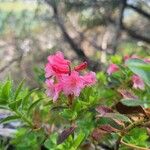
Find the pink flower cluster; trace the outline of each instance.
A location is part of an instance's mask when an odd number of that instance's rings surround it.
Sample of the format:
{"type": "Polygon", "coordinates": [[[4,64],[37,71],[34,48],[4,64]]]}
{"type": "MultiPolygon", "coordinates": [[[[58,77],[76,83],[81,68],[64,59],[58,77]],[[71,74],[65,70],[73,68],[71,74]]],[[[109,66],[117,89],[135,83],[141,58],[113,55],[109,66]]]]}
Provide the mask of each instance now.
{"type": "Polygon", "coordinates": [[[71,95],[75,96],[79,96],[82,89],[86,87],[86,86],[90,86],[94,84],[96,81],[96,75],[94,72],[90,72],[85,75],[80,75],[79,71],[80,71],[86,68],[88,63],[84,62],[79,65],[74,67],[74,69],[71,69],[71,63],[69,60],[65,59],[63,53],[59,51],[56,54],[48,56],[48,62],[46,65],[45,69],[46,85],[47,88],[46,92],[48,96],[50,96],[55,102],[58,98],[60,93],[62,92],[67,96],[71,95]]]}
{"type": "MultiPolygon", "coordinates": [[[[138,89],[138,88],[142,90],[144,90],[145,87],[144,82],[138,75],[133,75],[131,78],[133,84],[133,88],[138,89]]],[[[107,69],[107,73],[110,75],[118,71],[119,71],[119,66],[115,64],[110,64],[107,69]]],[[[139,57],[135,55],[129,56],[128,55],[124,57],[124,60],[127,61],[129,59],[136,59],[134,58],[141,59],[139,57]]],[[[150,58],[146,58],[142,60],[145,61],[143,62],[150,63],[150,58]]]]}

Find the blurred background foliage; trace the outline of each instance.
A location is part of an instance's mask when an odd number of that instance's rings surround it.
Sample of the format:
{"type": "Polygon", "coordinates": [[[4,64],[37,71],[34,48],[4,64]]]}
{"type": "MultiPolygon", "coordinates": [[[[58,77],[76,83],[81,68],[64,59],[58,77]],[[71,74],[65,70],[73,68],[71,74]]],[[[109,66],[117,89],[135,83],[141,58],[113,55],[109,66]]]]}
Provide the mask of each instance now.
{"type": "Polygon", "coordinates": [[[78,60],[87,60],[90,64],[90,69],[98,71],[104,68],[112,55],[116,54],[125,55],[134,54],[144,56],[150,56],[150,2],[149,0],[0,0],[0,76],[0,80],[2,80],[6,77],[11,76],[16,83],[24,78],[28,81],[28,84],[32,87],[38,86],[37,82],[41,76],[38,75],[43,73],[40,68],[43,68],[46,61],[47,56],[57,50],[60,50],[64,52],[66,57],[77,63],[78,60]]]}

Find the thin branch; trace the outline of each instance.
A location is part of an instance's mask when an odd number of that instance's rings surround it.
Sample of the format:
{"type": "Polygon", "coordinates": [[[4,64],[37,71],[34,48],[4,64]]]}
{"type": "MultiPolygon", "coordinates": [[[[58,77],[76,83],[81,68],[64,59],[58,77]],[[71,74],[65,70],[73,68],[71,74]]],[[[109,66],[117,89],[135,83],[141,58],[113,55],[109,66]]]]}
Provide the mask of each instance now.
{"type": "Polygon", "coordinates": [[[57,24],[61,30],[64,38],[66,39],[72,49],[75,50],[76,53],[81,59],[86,60],[88,59],[81,48],[75,43],[73,39],[72,39],[67,31],[66,27],[65,26],[62,22],[63,22],[58,13],[57,7],[55,3],[50,0],[45,0],[50,7],[51,5],[51,7],[53,10],[54,15],[53,16],[57,24]]]}
{"type": "Polygon", "coordinates": [[[133,10],[142,15],[148,19],[150,19],[150,14],[139,8],[130,4],[125,5],[129,8],[133,9],[133,10]]]}
{"type": "Polygon", "coordinates": [[[121,140],[121,144],[122,144],[130,148],[138,150],[149,150],[149,148],[140,147],[135,145],[124,142],[122,138],[121,140]]]}
{"type": "Polygon", "coordinates": [[[150,38],[144,36],[135,32],[134,30],[130,29],[124,25],[122,23],[122,29],[127,32],[130,36],[138,40],[144,41],[145,42],[150,43],[150,38]]]}
{"type": "MultiPolygon", "coordinates": [[[[122,30],[123,30],[130,36],[135,39],[145,42],[149,44],[150,42],[150,38],[144,36],[140,34],[136,33],[137,32],[127,27],[122,23],[122,28],[121,26],[122,30]]],[[[114,20],[108,16],[107,15],[107,19],[108,19],[110,23],[114,24],[116,27],[116,24],[114,20]]]]}
{"type": "Polygon", "coordinates": [[[121,136],[119,136],[116,142],[116,144],[114,150],[119,150],[119,147],[121,143],[121,136]]]}
{"type": "Polygon", "coordinates": [[[120,0],[119,10],[120,8],[119,16],[116,22],[116,34],[114,38],[113,39],[113,43],[112,41],[113,44],[112,46],[113,52],[114,55],[116,53],[116,49],[118,44],[118,40],[120,36],[123,22],[124,15],[124,11],[126,7],[127,0],[122,0],[121,2],[120,0]]]}
{"type": "Polygon", "coordinates": [[[0,69],[0,73],[4,71],[8,68],[11,67],[9,66],[16,62],[20,60],[21,57],[16,57],[18,58],[15,58],[10,61],[4,66],[0,69]]]}

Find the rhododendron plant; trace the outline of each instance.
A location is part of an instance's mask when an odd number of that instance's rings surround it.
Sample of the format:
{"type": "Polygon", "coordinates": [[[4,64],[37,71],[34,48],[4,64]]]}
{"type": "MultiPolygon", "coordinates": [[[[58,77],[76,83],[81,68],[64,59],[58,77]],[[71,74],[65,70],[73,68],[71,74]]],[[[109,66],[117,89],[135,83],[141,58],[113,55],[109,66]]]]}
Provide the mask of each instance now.
{"type": "Polygon", "coordinates": [[[67,96],[71,95],[75,96],[79,96],[82,89],[83,89],[87,86],[89,86],[95,84],[96,80],[96,75],[94,72],[90,72],[84,75],[80,75],[79,71],[80,71],[86,68],[87,66],[87,62],[84,62],[77,66],[76,65],[72,71],[71,68],[71,64],[69,60],[65,59],[63,53],[59,51],[54,55],[50,55],[48,58],[48,62],[46,65],[45,69],[46,83],[47,88],[46,92],[48,96],[49,96],[54,100],[52,101],[56,101],[58,97],[60,92],[62,92],[67,96]]]}
{"type": "Polygon", "coordinates": [[[11,81],[9,80],[5,83],[0,83],[0,107],[7,110],[10,114],[7,117],[0,119],[0,123],[4,124],[18,119],[21,124],[17,132],[11,141],[11,145],[17,149],[27,149],[34,150],[38,149],[57,150],[69,150],[102,149],[105,147],[116,150],[135,149],[150,149],[149,135],[148,132],[150,129],[150,105],[149,101],[150,93],[150,62],[145,58],[130,58],[124,61],[121,56],[116,55],[111,57],[112,62],[106,71],[100,70],[97,74],[87,69],[87,62],[83,62],[80,64],[74,66],[69,60],[65,58],[62,52],[59,51],[54,54],[49,56],[45,68],[39,76],[42,81],[41,88],[44,82],[44,88],[29,90],[23,87],[23,82],[20,83],[17,88],[14,88],[11,81]],[[53,102],[49,100],[53,98],[53,102]]]}

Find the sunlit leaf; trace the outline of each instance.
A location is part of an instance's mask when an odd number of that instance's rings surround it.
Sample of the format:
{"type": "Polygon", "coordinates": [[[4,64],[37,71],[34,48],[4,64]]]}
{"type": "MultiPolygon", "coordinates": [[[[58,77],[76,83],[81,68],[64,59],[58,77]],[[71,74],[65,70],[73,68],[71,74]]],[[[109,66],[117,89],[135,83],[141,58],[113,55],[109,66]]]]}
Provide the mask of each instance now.
{"type": "Polygon", "coordinates": [[[78,148],[84,139],[85,138],[85,134],[83,132],[79,133],[79,134],[75,140],[74,141],[72,145],[72,146],[75,150],[78,149],[78,148]]]}
{"type": "Polygon", "coordinates": [[[0,104],[6,104],[8,100],[10,93],[11,87],[11,83],[12,82],[8,81],[3,85],[0,98],[0,104]]]}
{"type": "Polygon", "coordinates": [[[18,99],[20,100],[11,101],[8,105],[10,109],[11,108],[13,110],[17,110],[21,104],[22,99],[18,99]]]}

